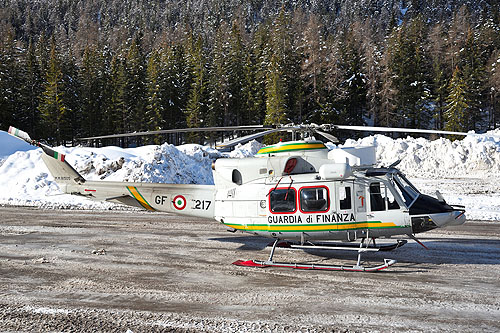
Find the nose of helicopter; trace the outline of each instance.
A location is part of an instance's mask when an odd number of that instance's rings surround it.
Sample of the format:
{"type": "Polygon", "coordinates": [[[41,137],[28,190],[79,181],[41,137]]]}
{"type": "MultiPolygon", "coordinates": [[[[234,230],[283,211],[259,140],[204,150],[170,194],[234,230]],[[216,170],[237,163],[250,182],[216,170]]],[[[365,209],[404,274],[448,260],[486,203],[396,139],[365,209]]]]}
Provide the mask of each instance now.
{"type": "Polygon", "coordinates": [[[445,202],[443,198],[434,198],[427,195],[420,195],[413,205],[410,208],[410,215],[413,215],[412,220],[412,226],[414,233],[424,232],[436,228],[440,228],[448,226],[459,225],[463,224],[466,220],[465,213],[465,207],[458,205],[450,205],[445,202]]]}
{"type": "Polygon", "coordinates": [[[438,227],[443,227],[463,224],[466,221],[465,212],[463,209],[459,209],[448,212],[439,213],[431,214],[429,215],[432,220],[436,225],[438,227]]]}

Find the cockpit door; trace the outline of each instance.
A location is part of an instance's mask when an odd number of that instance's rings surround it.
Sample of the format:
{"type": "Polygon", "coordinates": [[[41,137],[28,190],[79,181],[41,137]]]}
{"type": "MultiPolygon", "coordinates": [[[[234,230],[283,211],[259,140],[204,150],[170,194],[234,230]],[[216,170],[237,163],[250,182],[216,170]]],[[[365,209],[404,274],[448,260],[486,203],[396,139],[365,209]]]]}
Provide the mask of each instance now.
{"type": "Polygon", "coordinates": [[[384,181],[376,179],[372,179],[367,182],[367,186],[365,187],[366,201],[365,210],[366,208],[367,223],[370,228],[375,230],[388,229],[392,227],[396,229],[409,225],[409,214],[401,199],[396,198],[398,195],[393,188],[384,181]]]}
{"type": "MultiPolygon", "coordinates": [[[[337,230],[342,231],[348,231],[356,228],[355,200],[355,195],[354,197],[355,190],[353,181],[343,181],[341,182],[336,182],[335,208],[337,225],[337,230]]],[[[356,237],[352,236],[353,240],[356,237]]],[[[350,239],[351,235],[347,237],[350,239]]]]}

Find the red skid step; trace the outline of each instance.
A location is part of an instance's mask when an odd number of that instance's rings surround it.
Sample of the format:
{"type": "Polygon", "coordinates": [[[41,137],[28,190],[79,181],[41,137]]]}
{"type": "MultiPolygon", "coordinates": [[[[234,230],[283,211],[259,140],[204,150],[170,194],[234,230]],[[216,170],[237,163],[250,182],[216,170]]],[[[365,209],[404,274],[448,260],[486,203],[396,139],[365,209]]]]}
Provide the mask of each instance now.
{"type": "Polygon", "coordinates": [[[332,265],[312,264],[290,263],[264,261],[250,260],[246,261],[240,260],[234,262],[233,264],[238,266],[251,267],[279,267],[299,269],[329,270],[338,271],[345,271],[368,272],[374,272],[382,270],[387,268],[391,266],[397,262],[395,260],[384,259],[384,264],[377,266],[372,267],[356,266],[338,266],[332,265]]]}
{"type": "Polygon", "coordinates": [[[254,262],[254,260],[248,260],[246,261],[242,260],[238,260],[232,263],[234,265],[248,267],[266,267],[268,266],[264,265],[254,262]]]}

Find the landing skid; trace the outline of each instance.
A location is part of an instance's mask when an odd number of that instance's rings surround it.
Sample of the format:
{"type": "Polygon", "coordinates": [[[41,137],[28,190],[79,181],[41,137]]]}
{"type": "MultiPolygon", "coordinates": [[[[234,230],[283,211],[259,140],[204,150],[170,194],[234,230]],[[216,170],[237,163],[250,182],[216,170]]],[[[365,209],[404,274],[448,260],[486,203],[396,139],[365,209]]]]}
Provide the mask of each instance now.
{"type": "Polygon", "coordinates": [[[377,266],[370,267],[358,266],[338,266],[332,265],[312,264],[292,263],[288,263],[268,261],[264,261],[250,260],[246,261],[240,260],[233,262],[234,265],[248,267],[281,267],[298,269],[313,270],[321,270],[344,271],[367,272],[373,272],[380,271],[389,267],[396,263],[396,260],[384,259],[384,264],[377,266]]]}
{"type": "MultiPolygon", "coordinates": [[[[339,250],[352,250],[359,251],[360,247],[358,244],[342,243],[329,243],[325,242],[317,243],[312,243],[309,245],[302,245],[286,241],[282,241],[277,244],[277,247],[281,248],[308,249],[316,249],[339,250]]],[[[407,243],[407,240],[398,240],[397,243],[381,245],[375,245],[375,244],[363,247],[363,252],[390,251],[401,247],[407,243]]],[[[267,245],[272,247],[274,242],[267,245]]]]}
{"type": "Polygon", "coordinates": [[[388,251],[404,245],[408,241],[404,240],[401,240],[394,244],[378,246],[375,245],[375,239],[363,239],[359,245],[353,246],[349,244],[317,243],[308,245],[304,244],[295,244],[288,242],[284,242],[277,239],[274,241],[268,261],[250,260],[246,261],[240,260],[233,262],[234,265],[248,267],[281,267],[299,269],[330,270],[337,271],[375,272],[385,269],[396,263],[396,260],[384,259],[384,263],[378,266],[366,267],[361,265],[361,259],[362,253],[377,251],[388,251]],[[350,266],[344,266],[317,264],[276,262],[272,260],[276,247],[280,247],[305,250],[310,249],[326,249],[330,250],[334,249],[349,250],[355,250],[358,252],[358,256],[356,265],[350,266]],[[369,244],[373,241],[373,245],[369,244]]]}

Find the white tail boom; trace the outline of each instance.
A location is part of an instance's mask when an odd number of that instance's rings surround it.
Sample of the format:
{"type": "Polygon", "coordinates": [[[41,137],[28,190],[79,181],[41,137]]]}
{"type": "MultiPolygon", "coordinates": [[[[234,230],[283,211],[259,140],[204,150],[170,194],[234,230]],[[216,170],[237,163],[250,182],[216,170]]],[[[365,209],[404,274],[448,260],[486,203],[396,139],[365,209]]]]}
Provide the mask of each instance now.
{"type": "Polygon", "coordinates": [[[181,215],[214,218],[214,203],[215,189],[214,185],[168,184],[129,182],[89,181],[84,179],[66,160],[65,155],[58,152],[48,146],[30,138],[27,133],[11,126],[8,133],[23,140],[32,145],[39,147],[43,150],[42,159],[63,192],[70,194],[84,196],[92,200],[107,201],[141,208],[152,211],[165,211],[181,215]]]}

